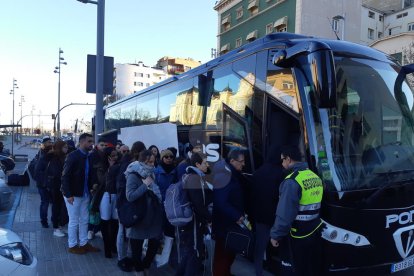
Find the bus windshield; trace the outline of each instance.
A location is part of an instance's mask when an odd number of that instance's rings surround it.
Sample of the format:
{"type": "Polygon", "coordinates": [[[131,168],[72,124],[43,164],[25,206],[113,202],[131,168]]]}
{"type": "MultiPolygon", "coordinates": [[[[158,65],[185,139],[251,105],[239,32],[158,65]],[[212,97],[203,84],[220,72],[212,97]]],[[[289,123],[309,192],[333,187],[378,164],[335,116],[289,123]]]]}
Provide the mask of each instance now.
{"type": "Polygon", "coordinates": [[[400,68],[395,64],[371,60],[346,57],[336,57],[337,103],[336,108],[324,109],[313,109],[315,126],[318,166],[325,181],[328,190],[345,191],[381,188],[414,180],[414,111],[413,81],[407,78],[403,84],[402,93],[394,92],[394,84],[400,68]]]}

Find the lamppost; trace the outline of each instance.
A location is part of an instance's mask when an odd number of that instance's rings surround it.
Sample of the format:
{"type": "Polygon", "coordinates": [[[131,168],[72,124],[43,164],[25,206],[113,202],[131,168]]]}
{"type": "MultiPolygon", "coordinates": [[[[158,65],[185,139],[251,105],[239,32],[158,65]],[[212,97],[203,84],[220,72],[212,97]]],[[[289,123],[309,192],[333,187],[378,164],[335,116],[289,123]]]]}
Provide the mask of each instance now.
{"type": "Polygon", "coordinates": [[[103,124],[104,120],[103,115],[103,91],[104,69],[104,27],[105,5],[105,0],[99,0],[95,1],[87,0],[76,0],[85,4],[89,3],[97,5],[97,43],[96,66],[96,100],[95,123],[95,141],[97,141],[99,133],[103,132],[103,124]]]}
{"type": "Polygon", "coordinates": [[[20,100],[19,105],[21,109],[21,113],[20,122],[21,126],[20,128],[20,132],[21,136],[23,133],[22,126],[22,122],[23,112],[22,114],[23,106],[23,102],[25,102],[24,97],[24,95],[21,95],[21,99],[20,100]]]}
{"type": "MultiPolygon", "coordinates": [[[[60,109],[60,89],[61,65],[67,65],[67,63],[61,55],[63,54],[63,49],[62,51],[60,47],[59,49],[59,59],[58,66],[55,67],[54,73],[57,73],[58,75],[58,112],[60,109]]],[[[57,125],[57,137],[60,137],[60,118],[58,118],[57,125]]]]}
{"type": "Polygon", "coordinates": [[[338,20],[343,20],[342,25],[341,41],[342,40],[344,40],[345,36],[345,15],[337,15],[332,18],[334,20],[340,21],[338,20]]]}
{"type": "Polygon", "coordinates": [[[35,134],[34,133],[33,128],[33,111],[35,110],[35,106],[33,105],[32,104],[31,115],[32,120],[31,135],[35,134]]]}
{"type": "Polygon", "coordinates": [[[12,112],[13,112],[12,117],[12,151],[11,153],[13,158],[14,156],[14,117],[15,109],[14,111],[15,103],[15,89],[18,89],[17,82],[17,80],[13,79],[13,82],[12,89],[9,93],[13,95],[13,99],[12,112]]]}

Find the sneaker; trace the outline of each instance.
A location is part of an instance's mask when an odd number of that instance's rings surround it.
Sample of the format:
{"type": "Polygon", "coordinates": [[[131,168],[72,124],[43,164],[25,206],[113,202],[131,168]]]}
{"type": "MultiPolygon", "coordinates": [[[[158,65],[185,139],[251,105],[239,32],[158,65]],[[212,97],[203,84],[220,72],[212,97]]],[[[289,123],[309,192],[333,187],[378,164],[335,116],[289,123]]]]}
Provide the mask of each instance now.
{"type": "Polygon", "coordinates": [[[86,252],[83,248],[76,245],[77,246],[72,247],[68,249],[68,252],[73,254],[77,254],[81,255],[86,253],[86,252]]]}
{"type": "Polygon", "coordinates": [[[64,234],[68,234],[68,230],[65,228],[61,226],[59,228],[64,234]]]}
{"type": "Polygon", "coordinates": [[[92,231],[88,231],[88,237],[87,235],[88,240],[90,240],[94,239],[94,232],[92,231]]]}
{"type": "Polygon", "coordinates": [[[96,233],[95,232],[95,236],[103,239],[103,237],[101,231],[100,231],[96,233]]]}
{"type": "Polygon", "coordinates": [[[79,247],[85,250],[87,252],[98,252],[102,251],[100,249],[95,247],[88,243],[87,243],[84,245],[79,247]]]}
{"type": "Polygon", "coordinates": [[[57,228],[55,229],[54,230],[53,235],[57,237],[64,237],[65,235],[65,234],[61,229],[57,228]]]}

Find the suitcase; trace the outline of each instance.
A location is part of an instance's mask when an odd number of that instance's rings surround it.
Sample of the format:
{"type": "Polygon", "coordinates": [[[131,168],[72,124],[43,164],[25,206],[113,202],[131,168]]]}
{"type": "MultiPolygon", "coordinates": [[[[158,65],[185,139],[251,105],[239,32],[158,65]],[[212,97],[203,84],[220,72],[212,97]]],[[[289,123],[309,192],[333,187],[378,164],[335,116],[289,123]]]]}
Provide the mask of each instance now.
{"type": "Polygon", "coordinates": [[[27,171],[26,170],[24,174],[10,174],[8,177],[8,185],[11,186],[29,186],[30,184],[30,179],[29,175],[27,171]]]}

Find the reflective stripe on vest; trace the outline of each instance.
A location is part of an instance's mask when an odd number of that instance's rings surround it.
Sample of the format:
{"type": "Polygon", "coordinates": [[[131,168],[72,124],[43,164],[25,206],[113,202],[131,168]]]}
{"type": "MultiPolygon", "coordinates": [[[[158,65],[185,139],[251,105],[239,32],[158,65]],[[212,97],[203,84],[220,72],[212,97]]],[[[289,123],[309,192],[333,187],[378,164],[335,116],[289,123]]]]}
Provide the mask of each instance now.
{"type": "Polygon", "coordinates": [[[300,171],[297,171],[287,176],[286,179],[291,179],[298,183],[301,188],[301,197],[299,201],[299,211],[292,225],[291,232],[291,236],[295,238],[303,238],[309,236],[319,228],[320,224],[319,214],[323,192],[323,186],[322,181],[315,173],[308,169],[300,171]]]}

